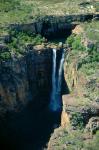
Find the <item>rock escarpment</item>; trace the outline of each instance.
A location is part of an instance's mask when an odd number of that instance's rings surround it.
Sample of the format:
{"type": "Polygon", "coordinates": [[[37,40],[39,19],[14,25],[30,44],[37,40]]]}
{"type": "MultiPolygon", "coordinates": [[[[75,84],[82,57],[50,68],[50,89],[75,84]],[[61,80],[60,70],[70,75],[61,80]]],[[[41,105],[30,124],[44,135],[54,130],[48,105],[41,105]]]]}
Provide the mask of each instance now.
{"type": "MultiPolygon", "coordinates": [[[[94,97],[90,97],[93,98],[92,100],[88,99],[85,93],[88,89],[84,88],[91,82],[92,82],[92,79],[90,79],[90,81],[79,71],[78,66],[79,56],[75,56],[75,57],[69,54],[69,56],[65,62],[64,65],[64,75],[65,81],[66,81],[70,91],[71,91],[71,94],[67,95],[63,95],[62,97],[63,105],[63,112],[66,113],[67,116],[67,113],[69,118],[71,121],[72,115],[76,114],[81,114],[82,118],[82,122],[83,120],[84,124],[86,124],[90,118],[95,116],[99,116],[99,105],[97,99],[98,99],[98,95],[96,95],[95,99],[94,97]],[[70,59],[70,61],[67,60],[70,59]]],[[[96,91],[98,87],[96,83],[96,91]]],[[[66,121],[62,119],[62,122],[64,122],[66,121]]],[[[64,116],[61,117],[64,118],[64,116]]],[[[67,120],[66,123],[67,125],[67,120]]],[[[70,51],[69,53],[71,53],[70,51]]],[[[75,124],[74,125],[75,127],[75,124]]]]}
{"type": "MultiPolygon", "coordinates": [[[[16,58],[14,55],[10,60],[0,62],[0,79],[2,79],[0,82],[0,105],[1,103],[0,112],[1,115],[8,111],[15,110],[17,111],[24,107],[24,105],[31,101],[33,106],[31,110],[37,110],[35,111],[29,111],[29,116],[27,112],[22,114],[25,117],[18,118],[18,122],[15,116],[15,122],[14,126],[12,120],[9,121],[13,127],[10,126],[11,132],[13,129],[16,133],[17,128],[23,129],[18,136],[22,134],[23,141],[19,142],[19,146],[21,142],[25,141],[24,136],[24,132],[26,136],[25,137],[26,139],[34,136],[29,133],[35,132],[34,135],[38,134],[39,138],[39,132],[41,132],[40,139],[42,144],[43,142],[42,134],[45,126],[46,129],[46,119],[47,121],[47,128],[49,129],[51,122],[48,121],[48,117],[45,110],[42,114],[40,110],[44,110],[48,103],[49,95],[50,95],[51,83],[52,49],[47,47],[27,45],[25,53],[26,54],[21,57],[16,58]],[[44,121],[40,127],[38,124],[42,122],[43,117],[44,121]],[[19,126],[16,128],[17,123],[23,125],[19,126]],[[29,132],[25,129],[29,128],[30,130],[29,132]],[[36,133],[35,129],[40,130],[36,133]],[[24,123],[27,125],[23,128],[24,123]],[[34,125],[34,130],[32,126],[32,125],[34,125]],[[46,116],[45,119],[44,114],[46,116]],[[34,120],[36,120],[35,122],[34,124],[34,120]],[[34,115],[34,119],[33,116],[31,116],[34,115]],[[39,118],[40,115],[40,120],[39,118]],[[20,122],[21,119],[21,124],[20,122]]],[[[91,104],[90,106],[85,105],[81,104],[79,100],[74,97],[78,95],[83,97],[84,93],[82,91],[82,87],[86,82],[83,77],[79,75],[77,68],[77,64],[76,59],[69,62],[70,63],[65,62],[64,77],[69,87],[70,91],[75,91],[73,95],[63,95],[63,111],[61,117],[61,126],[64,127],[70,125],[71,119],[73,120],[72,116],[74,116],[74,122],[72,122],[72,126],[70,130],[76,130],[78,125],[82,125],[83,121],[86,125],[90,117],[94,116],[99,114],[99,109],[96,102],[91,104]],[[80,116],[81,124],[75,123],[75,115],[78,120],[80,116]]],[[[91,14],[92,15],[70,15],[63,17],[45,17],[37,20],[37,21],[30,24],[25,24],[11,25],[11,29],[15,29],[18,31],[27,32],[30,34],[40,34],[49,39],[60,37],[64,35],[65,37],[71,34],[71,31],[76,25],[79,21],[81,22],[90,20],[94,19],[99,16],[91,14]]],[[[67,142],[66,145],[63,145],[63,149],[67,147],[65,146],[74,142],[67,142]]],[[[59,136],[67,136],[62,132],[60,131],[59,136]]],[[[52,129],[54,124],[51,124],[52,129]]],[[[60,149],[62,148],[60,145],[60,149]]],[[[8,40],[10,39],[5,39],[8,40]]],[[[49,135],[49,130],[48,133],[49,135]]],[[[30,145],[30,140],[29,143],[30,145]]],[[[51,149],[52,150],[52,146],[51,149]]]]}
{"type": "Polygon", "coordinates": [[[19,58],[17,58],[13,57],[12,59],[0,62],[0,105],[1,103],[0,110],[0,114],[1,114],[9,110],[11,111],[12,110],[17,111],[21,109],[23,105],[29,102],[30,101],[34,101],[34,106],[35,105],[39,103],[39,107],[42,107],[40,106],[48,103],[46,101],[40,102],[34,100],[38,98],[37,97],[41,96],[40,94],[48,96],[49,94],[49,90],[51,87],[51,58],[52,52],[51,48],[44,48],[43,46],[39,46],[33,47],[28,46],[27,49],[27,51],[25,55],[19,58]]]}
{"type": "Polygon", "coordinates": [[[97,18],[98,20],[99,18],[99,14],[82,14],[76,15],[77,14],[73,15],[59,16],[47,16],[41,17],[36,19],[36,22],[34,19],[33,23],[27,24],[13,24],[9,26],[13,29],[15,29],[19,31],[23,31],[34,34],[40,34],[45,37],[49,39],[57,38],[59,35],[59,37],[63,37],[63,36],[65,37],[71,34],[71,30],[75,28],[76,24],[78,24],[80,22],[90,21],[97,18]]]}
{"type": "MultiPolygon", "coordinates": [[[[27,51],[25,55],[17,59],[17,58],[13,57],[13,59],[5,61],[1,61],[0,64],[0,76],[2,80],[0,82],[0,102],[2,106],[0,110],[4,111],[6,110],[1,109],[7,107],[7,109],[15,109],[16,107],[20,107],[21,104],[34,99],[40,93],[50,93],[48,92],[51,86],[51,80],[50,82],[51,76],[51,49],[49,48],[38,48],[36,47],[34,48],[30,45],[27,46],[27,51]]],[[[74,29],[77,23],[78,22],[82,22],[94,19],[98,17],[99,17],[98,14],[81,14],[79,15],[75,15],[57,16],[59,17],[53,16],[46,16],[38,19],[32,23],[28,24],[14,24],[10,25],[11,29],[17,29],[15,30],[19,32],[19,31],[26,32],[30,34],[40,34],[49,39],[60,37],[67,36],[71,34],[72,29],[74,29]]],[[[8,44],[11,40],[11,36],[6,35],[8,36],[2,37],[2,39],[8,44]]],[[[70,86],[71,85],[75,84],[77,76],[72,75],[75,79],[71,80],[70,86]]],[[[0,49],[5,51],[9,51],[1,45],[0,44],[0,49]]],[[[75,74],[75,72],[71,66],[72,70],[72,74],[75,74]]]]}
{"type": "MultiPolygon", "coordinates": [[[[27,149],[28,147],[35,150],[44,148],[49,139],[51,132],[53,132],[53,126],[55,126],[55,122],[59,122],[60,118],[59,117],[60,114],[55,114],[49,111],[48,106],[50,98],[50,94],[52,81],[52,48],[48,45],[38,45],[36,46],[28,45],[25,54],[19,57],[15,57],[15,55],[10,59],[7,61],[1,61],[0,76],[2,79],[0,83],[1,97],[0,115],[1,120],[0,121],[0,139],[3,139],[0,141],[0,145],[3,145],[5,149],[27,149]],[[11,136],[11,138],[9,138],[9,133],[11,136]]],[[[60,48],[57,49],[60,50],[60,48]]]]}
{"type": "MultiPolygon", "coordinates": [[[[98,81],[98,77],[97,75],[99,67],[98,62],[95,64],[98,66],[94,74],[91,71],[90,75],[86,73],[90,67],[85,70],[83,68],[81,71],[80,67],[84,65],[84,63],[81,59],[86,60],[86,55],[88,58],[88,54],[86,53],[86,49],[90,48],[90,47],[93,43],[90,44],[90,41],[86,38],[83,39],[83,36],[81,41],[83,45],[84,43],[84,50],[82,53],[78,47],[78,52],[76,47],[73,50],[73,46],[71,46],[67,48],[68,52],[65,56],[64,69],[64,77],[65,81],[67,84],[70,91],[68,95],[63,93],[62,99],[63,105],[63,110],[61,116],[61,124],[60,128],[55,129],[54,132],[51,137],[48,144],[48,148],[49,150],[60,149],[88,149],[88,145],[86,144],[93,143],[94,147],[96,148],[98,144],[93,140],[96,138],[98,142],[98,136],[97,138],[99,127],[99,92],[96,91],[99,91],[98,81]]],[[[79,35],[79,33],[84,31],[79,27],[81,26],[76,26],[75,31],[73,29],[73,33],[79,35]]],[[[87,66],[88,65],[86,61],[85,62],[85,66],[87,66]]],[[[68,42],[70,42],[73,40],[71,39],[70,38],[71,41],[68,42]]],[[[91,63],[93,63],[92,60],[91,63]]]]}

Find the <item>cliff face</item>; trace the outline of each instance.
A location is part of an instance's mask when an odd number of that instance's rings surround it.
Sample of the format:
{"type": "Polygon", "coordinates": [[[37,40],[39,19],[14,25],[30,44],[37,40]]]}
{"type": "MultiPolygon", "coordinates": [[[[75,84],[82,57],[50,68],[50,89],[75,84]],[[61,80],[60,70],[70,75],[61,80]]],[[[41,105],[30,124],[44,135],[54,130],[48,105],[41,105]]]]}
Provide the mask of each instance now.
{"type": "MultiPolygon", "coordinates": [[[[29,109],[22,112],[22,115],[19,115],[18,118],[14,115],[13,119],[8,119],[7,129],[10,127],[11,132],[19,130],[18,138],[22,133],[22,139],[20,136],[20,140],[17,138],[20,141],[18,146],[20,146],[20,143],[24,141],[24,144],[27,138],[34,140],[34,141],[28,141],[28,144],[35,142],[35,135],[37,136],[37,140],[39,139],[38,143],[36,143],[38,146],[39,140],[42,144],[43,140],[42,135],[50,134],[48,130],[51,128],[54,129],[55,123],[54,124],[50,121],[48,115],[44,109],[47,105],[49,101],[48,101],[50,94],[51,85],[52,55],[52,49],[45,46],[35,46],[33,47],[31,43],[30,45],[27,45],[25,53],[23,56],[17,58],[14,56],[9,60],[0,62],[0,105],[0,115],[4,114],[8,111],[19,111],[29,102],[33,105],[28,107],[29,109]],[[40,111],[43,110],[43,113],[40,111]],[[37,134],[36,132],[37,129],[37,134]]],[[[68,56],[68,60],[65,61],[64,66],[64,77],[69,89],[72,93],[69,95],[63,95],[62,99],[63,105],[63,111],[61,115],[61,126],[62,130],[58,131],[59,136],[67,136],[67,132],[63,131],[63,127],[64,128],[69,126],[71,127],[68,132],[68,136],[70,133],[70,131],[77,129],[77,127],[83,123],[87,123],[90,118],[94,116],[99,115],[99,108],[96,101],[93,102],[85,100],[83,88],[88,81],[85,79],[83,75],[79,74],[78,67],[78,54],[77,57],[68,56]],[[79,117],[81,120],[81,124],[79,124],[79,117]],[[77,121],[75,124],[75,117],[76,116],[77,121]]],[[[86,15],[69,15],[61,17],[62,16],[54,17],[52,16],[48,17],[48,16],[37,20],[37,21],[30,24],[21,24],[11,25],[11,29],[15,29],[20,32],[20,31],[31,34],[40,34],[49,39],[60,37],[67,36],[71,34],[71,30],[75,28],[77,22],[82,22],[94,19],[99,16],[92,14],[86,15]]],[[[51,148],[49,146],[48,149],[56,149],[56,147],[51,148]]],[[[8,133],[8,131],[3,128],[3,131],[8,133]]],[[[52,145],[53,147],[53,135],[52,137],[52,145]]],[[[62,149],[61,145],[58,149],[62,149]]],[[[66,146],[63,145],[63,150],[66,146]]],[[[16,116],[19,113],[15,113],[16,116]]],[[[58,139],[55,136],[54,139],[58,139]]],[[[47,139],[46,143],[49,141],[47,139]]],[[[57,121],[56,117],[55,118],[57,121]]],[[[92,123],[93,123],[93,118],[92,123]]],[[[12,140],[11,143],[12,145],[12,140]]]]}
{"type": "MultiPolygon", "coordinates": [[[[73,39],[69,39],[72,40],[70,41],[68,42],[68,38],[67,41],[68,45],[69,43],[70,42],[73,43],[68,46],[68,52],[66,55],[64,65],[64,77],[70,91],[70,94],[68,95],[64,95],[62,96],[63,102],[63,112],[66,113],[67,116],[67,113],[70,121],[75,112],[76,113],[81,114],[85,125],[91,117],[99,115],[99,108],[98,99],[99,95],[98,88],[98,77],[97,75],[99,66],[98,63],[97,58],[94,62],[94,60],[90,60],[90,53],[86,50],[91,49],[95,46],[97,47],[97,44],[91,39],[86,35],[86,30],[85,32],[83,26],[79,25],[77,25],[73,31],[72,29],[72,33],[73,33],[70,37],[73,35],[74,35],[81,38],[79,44],[80,42],[80,46],[82,46],[83,51],[80,51],[80,47],[79,46],[75,48],[74,48],[76,44],[72,42],[73,39]],[[96,71],[95,68],[93,64],[95,64],[97,67],[96,71]],[[91,72],[90,70],[95,70],[95,71],[96,72],[91,72]],[[88,63],[88,56],[90,61],[88,63]],[[87,65],[91,64],[91,67],[87,65]]],[[[62,118],[62,122],[67,122],[63,119],[62,118]]],[[[97,50],[95,51],[98,51],[98,48],[96,48],[97,50]]],[[[61,117],[64,118],[64,115],[61,117]]],[[[93,56],[95,55],[93,54],[92,54],[93,56]]],[[[76,41],[77,43],[77,38],[76,41]]]]}
{"type": "MultiPolygon", "coordinates": [[[[63,109],[61,115],[61,126],[58,128],[54,130],[53,134],[52,134],[48,143],[48,150],[63,149],[89,149],[86,147],[92,143],[95,138],[98,139],[97,135],[99,128],[99,102],[98,100],[99,94],[96,94],[97,88],[99,91],[99,87],[97,85],[98,81],[96,84],[93,79],[93,75],[87,78],[85,75],[79,68],[79,58],[81,61],[81,57],[85,57],[85,55],[78,52],[79,53],[72,53],[72,51],[70,47],[68,50],[68,54],[65,55],[64,70],[64,77],[65,81],[67,84],[70,91],[70,94],[63,94],[62,97],[63,109]],[[94,95],[95,96],[91,95],[91,100],[89,94],[91,93],[95,93],[94,95]],[[89,87],[93,87],[91,92],[90,91],[89,87]],[[89,92],[87,97],[86,93],[89,92]],[[90,85],[89,83],[91,83],[91,86],[90,85]],[[95,88],[94,85],[94,83],[95,84],[95,88]],[[84,87],[88,86],[87,87],[87,88],[84,87]]],[[[94,78],[98,78],[97,75],[96,77],[94,73],[94,78]]],[[[98,146],[95,145],[93,149],[94,149],[98,146]]]]}
{"type": "MultiPolygon", "coordinates": [[[[49,94],[49,90],[51,86],[51,62],[52,56],[51,58],[52,53],[50,52],[53,51],[49,48],[45,48],[42,46],[35,46],[37,47],[32,47],[32,49],[29,48],[31,47],[27,47],[27,52],[23,57],[19,58],[13,58],[7,61],[1,61],[0,64],[0,104],[1,104],[0,108],[1,114],[9,110],[16,110],[16,112],[19,108],[21,109],[23,105],[30,101],[32,101],[36,98],[40,96],[40,94],[48,96],[49,94]]],[[[47,103],[46,101],[44,102],[39,102],[39,105],[42,105],[47,103]]]]}
{"type": "Polygon", "coordinates": [[[92,20],[97,18],[97,19],[99,18],[99,14],[81,14],[77,15],[73,15],[57,16],[46,16],[35,19],[37,20],[32,22],[34,23],[26,24],[13,24],[9,26],[13,29],[15,29],[19,31],[24,31],[30,33],[36,34],[40,34],[45,37],[49,39],[57,38],[58,36],[61,37],[65,36],[65,37],[71,34],[71,30],[75,28],[75,25],[79,23],[79,22],[83,22],[92,20]]]}
{"type": "MultiPolygon", "coordinates": [[[[1,61],[0,64],[0,78],[2,79],[0,82],[0,102],[2,106],[0,110],[5,111],[6,109],[1,109],[6,107],[7,109],[14,109],[21,106],[21,104],[26,103],[31,100],[35,99],[35,97],[39,96],[40,93],[46,93],[48,94],[50,90],[49,90],[51,86],[51,62],[52,56],[51,49],[38,46],[40,47],[35,47],[27,46],[27,51],[25,55],[19,58],[14,58],[10,60],[6,61],[1,61]]],[[[11,29],[16,29],[16,31],[20,31],[27,32],[31,34],[40,34],[49,39],[56,38],[62,35],[62,37],[67,35],[67,36],[71,34],[72,29],[74,29],[78,21],[79,22],[83,22],[89,20],[96,19],[94,18],[99,17],[98,14],[81,14],[79,15],[75,15],[57,16],[59,17],[51,16],[47,16],[43,18],[39,18],[35,21],[33,23],[27,24],[14,24],[10,25],[11,29]]],[[[77,85],[77,80],[78,76],[76,72],[77,70],[76,62],[72,62],[74,63],[71,63],[69,68],[65,62],[66,69],[65,72],[65,78],[70,90],[77,85]]],[[[8,36],[5,41],[10,42],[10,37],[8,36]]]]}
{"type": "Polygon", "coordinates": [[[17,107],[18,105],[18,104],[22,103],[26,103],[27,101],[28,96],[29,98],[29,86],[27,78],[26,69],[26,62],[24,58],[22,59],[24,60],[11,60],[7,62],[1,62],[0,69],[0,79],[1,77],[0,84],[0,97],[1,101],[0,101],[2,105],[2,109],[4,109],[6,112],[6,109],[13,109],[17,107]],[[6,106],[3,108],[4,104],[6,106]]]}
{"type": "Polygon", "coordinates": [[[64,77],[70,91],[70,94],[68,95],[63,95],[62,97],[63,105],[63,109],[62,120],[61,124],[63,124],[63,123],[67,125],[67,118],[65,121],[63,113],[64,114],[65,114],[65,112],[68,117],[70,122],[73,114],[74,116],[74,113],[81,114],[82,118],[83,118],[84,124],[86,124],[90,118],[94,116],[98,116],[99,114],[99,107],[98,102],[93,98],[95,97],[91,97],[92,99],[93,100],[88,99],[85,93],[89,90],[85,87],[93,80],[91,78],[89,82],[89,80],[80,70],[79,72],[78,66],[79,56],[77,56],[77,53],[75,57],[70,54],[72,52],[69,52],[69,56],[66,61],[65,59],[64,68],[64,77]]]}

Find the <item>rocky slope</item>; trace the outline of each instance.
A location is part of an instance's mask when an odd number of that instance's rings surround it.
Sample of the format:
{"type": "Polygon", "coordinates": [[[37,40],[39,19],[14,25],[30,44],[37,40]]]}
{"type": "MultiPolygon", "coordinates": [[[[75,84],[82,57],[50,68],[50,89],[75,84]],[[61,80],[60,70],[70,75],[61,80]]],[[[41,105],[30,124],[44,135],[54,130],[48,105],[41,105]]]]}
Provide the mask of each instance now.
{"type": "MultiPolygon", "coordinates": [[[[70,94],[66,95],[63,94],[62,98],[63,106],[63,111],[61,115],[61,124],[60,128],[56,129],[49,140],[48,147],[49,150],[62,149],[67,149],[65,150],[74,149],[88,150],[91,149],[97,149],[98,145],[98,135],[99,133],[97,132],[99,129],[99,100],[98,102],[99,96],[99,89],[98,85],[99,83],[97,74],[99,70],[99,65],[97,61],[98,60],[96,60],[90,63],[93,70],[93,65],[95,62],[96,68],[94,66],[95,72],[90,72],[90,67],[85,70],[80,68],[84,67],[84,61],[81,61],[83,58],[85,61],[87,56],[88,58],[88,55],[85,49],[87,49],[91,47],[93,43],[93,42],[86,38],[83,39],[83,34],[81,34],[85,31],[80,27],[82,26],[75,26],[77,27],[73,30],[73,34],[78,37],[81,36],[82,45],[86,46],[85,47],[81,47],[82,50],[84,48],[85,51],[80,51],[79,42],[77,43],[77,47],[79,51],[75,50],[72,43],[72,47],[68,47],[68,54],[67,52],[65,56],[64,69],[64,77],[70,91],[70,94]],[[89,143],[94,143],[90,146],[87,146],[91,144],[89,143]],[[79,63],[80,61],[81,65],[79,67],[79,63]]],[[[69,44],[73,42],[73,41],[72,37],[69,41],[67,38],[68,44],[69,44]]],[[[89,62],[86,61],[85,63],[87,67],[89,62]]],[[[98,52],[97,50],[97,54],[98,56],[98,52]]]]}

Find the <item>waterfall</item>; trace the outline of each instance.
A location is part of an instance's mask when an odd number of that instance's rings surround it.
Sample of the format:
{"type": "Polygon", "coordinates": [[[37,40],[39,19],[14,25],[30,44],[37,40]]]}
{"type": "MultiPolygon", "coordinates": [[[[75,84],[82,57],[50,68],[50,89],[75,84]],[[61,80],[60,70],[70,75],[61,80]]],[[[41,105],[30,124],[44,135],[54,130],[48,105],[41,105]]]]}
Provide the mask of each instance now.
{"type": "Polygon", "coordinates": [[[52,89],[50,103],[50,109],[52,110],[56,110],[57,106],[55,105],[57,105],[56,98],[56,49],[53,49],[53,62],[52,75],[52,89]]]}
{"type": "Polygon", "coordinates": [[[58,81],[57,92],[60,93],[61,93],[61,88],[62,76],[63,69],[64,57],[64,51],[63,49],[62,56],[60,63],[58,75],[58,81]]]}
{"type": "Polygon", "coordinates": [[[56,80],[56,49],[53,49],[53,62],[52,77],[52,90],[51,94],[50,105],[49,106],[51,111],[59,111],[61,108],[61,89],[62,75],[63,70],[64,56],[64,50],[62,53],[62,57],[60,61],[59,69],[58,74],[58,80],[56,80]]]}

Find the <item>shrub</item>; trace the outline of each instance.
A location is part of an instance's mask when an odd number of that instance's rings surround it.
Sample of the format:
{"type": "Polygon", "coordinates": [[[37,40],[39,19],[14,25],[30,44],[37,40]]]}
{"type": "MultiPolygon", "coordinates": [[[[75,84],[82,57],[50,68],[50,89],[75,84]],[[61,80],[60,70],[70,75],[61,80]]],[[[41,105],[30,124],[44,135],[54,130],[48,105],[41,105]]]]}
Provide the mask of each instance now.
{"type": "Polygon", "coordinates": [[[74,42],[72,44],[72,48],[77,51],[79,50],[82,51],[85,49],[84,47],[81,43],[81,37],[77,36],[79,37],[76,36],[74,42]]]}
{"type": "Polygon", "coordinates": [[[73,113],[72,114],[71,121],[72,125],[77,127],[81,129],[83,128],[84,124],[83,117],[80,113],[76,112],[75,112],[73,113]]]}
{"type": "Polygon", "coordinates": [[[45,41],[45,37],[44,39],[41,35],[38,34],[36,35],[25,32],[20,32],[16,30],[10,30],[9,34],[11,35],[12,39],[12,40],[8,45],[9,49],[14,51],[14,52],[18,54],[19,53],[20,54],[24,54],[26,47],[28,44],[36,45],[41,44],[45,41]]]}
{"type": "Polygon", "coordinates": [[[72,47],[72,50],[76,51],[80,51],[78,50],[82,51],[87,49],[82,45],[81,41],[81,37],[73,34],[68,38],[67,39],[66,43],[71,47],[72,47]]]}
{"type": "Polygon", "coordinates": [[[90,62],[96,62],[94,61],[98,62],[99,60],[99,56],[98,47],[98,43],[95,44],[90,48],[87,49],[90,60],[90,62]]]}
{"type": "Polygon", "coordinates": [[[11,56],[10,52],[2,52],[0,55],[0,59],[2,60],[6,60],[11,58],[11,56]]]}
{"type": "Polygon", "coordinates": [[[72,44],[74,41],[75,35],[73,33],[71,36],[67,38],[66,43],[70,46],[72,46],[72,44]]]}

